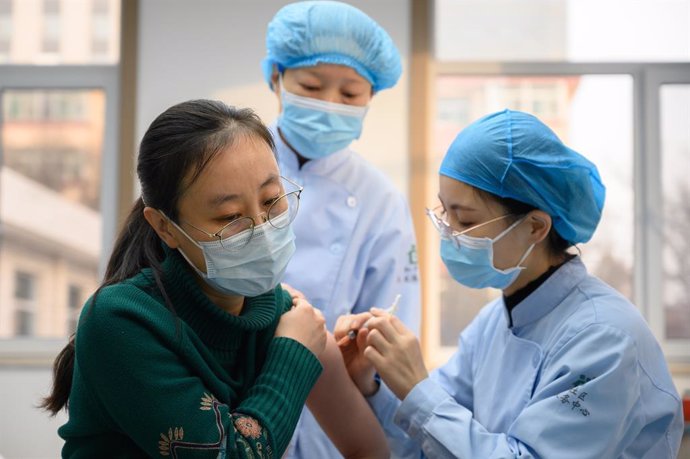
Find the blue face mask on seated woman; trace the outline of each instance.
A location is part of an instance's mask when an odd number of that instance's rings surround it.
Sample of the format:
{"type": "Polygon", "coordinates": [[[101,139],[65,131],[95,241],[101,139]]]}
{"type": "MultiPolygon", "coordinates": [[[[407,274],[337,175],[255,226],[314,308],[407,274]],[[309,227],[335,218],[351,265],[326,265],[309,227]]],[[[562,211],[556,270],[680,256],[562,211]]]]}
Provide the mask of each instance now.
{"type": "Polygon", "coordinates": [[[474,226],[461,232],[454,232],[447,223],[435,215],[430,209],[426,211],[442,237],[441,246],[441,257],[449,272],[456,281],[468,287],[480,289],[490,287],[498,289],[504,289],[510,286],[517,278],[524,267],[520,266],[529,255],[534,247],[534,243],[527,249],[515,267],[502,270],[496,268],[493,263],[493,244],[502,238],[523,221],[524,217],[515,222],[494,238],[467,236],[467,232],[509,216],[505,215],[474,226]]]}
{"type": "MultiPolygon", "coordinates": [[[[173,225],[202,250],[206,265],[206,273],[199,270],[183,252],[178,250],[195,271],[213,288],[221,293],[251,297],[259,295],[275,288],[283,277],[289,261],[295,251],[294,234],[289,224],[284,227],[278,228],[267,222],[255,227],[252,234],[247,230],[219,241],[204,242],[193,239],[179,226],[170,220],[173,225]],[[245,240],[250,237],[249,243],[245,240]]],[[[275,218],[274,224],[279,226],[282,221],[289,219],[288,212],[275,218]]]]}
{"type": "Polygon", "coordinates": [[[334,103],[297,95],[285,90],[281,80],[280,86],[282,110],[277,123],[281,133],[290,145],[302,156],[309,159],[318,159],[329,155],[345,148],[356,139],[360,137],[364,118],[368,110],[368,106],[358,106],[334,103]]]}

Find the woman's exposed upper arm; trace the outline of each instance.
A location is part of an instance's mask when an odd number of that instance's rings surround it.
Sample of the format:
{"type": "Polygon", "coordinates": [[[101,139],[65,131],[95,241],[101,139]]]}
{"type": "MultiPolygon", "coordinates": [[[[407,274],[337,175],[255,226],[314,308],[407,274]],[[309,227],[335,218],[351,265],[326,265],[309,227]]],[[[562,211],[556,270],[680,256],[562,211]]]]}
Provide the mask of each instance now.
{"type": "Polygon", "coordinates": [[[340,352],[333,336],[329,333],[326,349],[320,357],[324,370],[311,392],[307,400],[307,405],[327,435],[345,458],[389,458],[389,452],[385,435],[374,414],[366,401],[349,377],[340,352]]]}

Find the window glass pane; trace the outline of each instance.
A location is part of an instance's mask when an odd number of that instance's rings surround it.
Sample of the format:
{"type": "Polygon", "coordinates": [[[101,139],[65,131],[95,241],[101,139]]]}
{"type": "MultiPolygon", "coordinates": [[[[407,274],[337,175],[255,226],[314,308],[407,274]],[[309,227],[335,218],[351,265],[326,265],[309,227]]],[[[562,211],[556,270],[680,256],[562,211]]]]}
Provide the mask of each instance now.
{"type": "Polygon", "coordinates": [[[690,62],[690,0],[482,0],[435,0],[435,54],[438,59],[449,61],[502,61],[641,62],[690,62]]]}
{"type": "Polygon", "coordinates": [[[660,88],[661,123],[662,173],[664,213],[663,288],[663,300],[665,308],[666,338],[673,339],[690,339],[690,237],[690,182],[688,178],[690,174],[690,85],[665,85],[660,88]]]}
{"type": "MultiPolygon", "coordinates": [[[[589,271],[615,287],[628,297],[632,298],[633,240],[633,195],[632,78],[627,75],[585,75],[581,76],[508,76],[484,77],[440,76],[437,81],[438,107],[435,125],[434,148],[435,155],[430,182],[437,183],[436,176],[441,159],[459,131],[473,121],[488,113],[508,108],[530,112],[551,127],[566,144],[587,157],[597,165],[608,192],[601,222],[592,240],[579,246],[589,271]]],[[[455,346],[458,334],[474,317],[481,307],[501,292],[489,290],[475,290],[462,287],[449,276],[438,256],[429,276],[441,276],[441,292],[437,310],[443,319],[440,323],[441,330],[429,330],[430,336],[440,335],[440,346],[455,346]]],[[[438,254],[438,241],[431,251],[438,254]]]]}
{"type": "Polygon", "coordinates": [[[100,211],[101,164],[104,131],[105,97],[103,90],[7,90],[0,93],[2,112],[2,164],[0,170],[0,223],[4,231],[0,234],[0,326],[0,337],[10,337],[14,334],[30,334],[43,337],[61,337],[68,332],[70,308],[81,301],[81,292],[93,291],[98,283],[98,265],[101,248],[102,222],[100,211]],[[14,279],[15,298],[5,297],[9,289],[5,287],[14,279]]]}
{"type": "Polygon", "coordinates": [[[18,271],[15,274],[15,292],[14,296],[15,310],[15,334],[18,336],[29,336],[33,334],[33,320],[35,304],[35,300],[36,280],[34,274],[18,271]]]}
{"type": "Polygon", "coordinates": [[[35,296],[34,289],[34,276],[28,273],[21,272],[17,272],[15,279],[15,298],[22,300],[33,300],[35,296]]]}
{"type": "Polygon", "coordinates": [[[119,29],[121,0],[0,0],[0,64],[37,64],[41,65],[72,64],[113,64],[119,61],[119,29]]]}

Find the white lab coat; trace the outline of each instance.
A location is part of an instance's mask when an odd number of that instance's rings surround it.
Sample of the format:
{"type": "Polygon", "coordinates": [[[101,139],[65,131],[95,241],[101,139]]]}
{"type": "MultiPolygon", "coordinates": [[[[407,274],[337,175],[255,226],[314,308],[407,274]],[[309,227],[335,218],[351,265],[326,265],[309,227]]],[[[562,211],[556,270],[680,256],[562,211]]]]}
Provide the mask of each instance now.
{"type": "MultiPolygon", "coordinates": [[[[274,125],[270,128],[274,136],[281,174],[304,187],[298,213],[292,225],[295,234],[296,251],[288,266],[284,281],[304,293],[308,300],[324,313],[328,329],[332,330],[337,318],[342,315],[367,311],[373,306],[385,308],[391,304],[397,294],[401,294],[397,315],[411,330],[418,334],[420,323],[420,293],[414,231],[407,202],[388,178],[351,149],[344,149],[326,157],[308,161],[301,169],[293,151],[282,141],[274,125]]],[[[304,459],[340,457],[311,414],[305,408],[287,457],[300,457],[304,459]]]]}

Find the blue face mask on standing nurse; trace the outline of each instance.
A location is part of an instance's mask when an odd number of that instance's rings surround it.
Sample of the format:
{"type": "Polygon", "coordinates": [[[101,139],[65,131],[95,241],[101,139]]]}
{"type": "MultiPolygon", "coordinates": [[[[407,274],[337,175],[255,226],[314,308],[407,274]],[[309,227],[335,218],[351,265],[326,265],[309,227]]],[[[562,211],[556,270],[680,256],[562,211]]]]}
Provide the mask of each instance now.
{"type": "Polygon", "coordinates": [[[318,159],[329,155],[345,148],[354,140],[360,138],[364,118],[368,110],[368,106],[359,106],[336,103],[297,95],[286,90],[281,79],[280,84],[282,110],[277,123],[281,133],[289,144],[304,157],[308,159],[318,159]]]}

